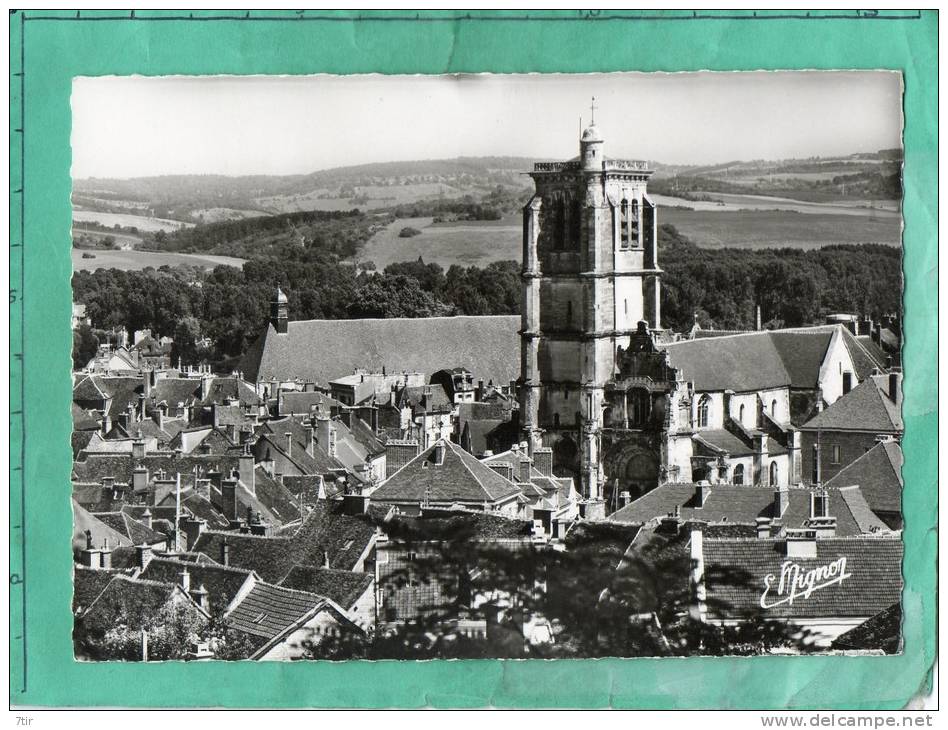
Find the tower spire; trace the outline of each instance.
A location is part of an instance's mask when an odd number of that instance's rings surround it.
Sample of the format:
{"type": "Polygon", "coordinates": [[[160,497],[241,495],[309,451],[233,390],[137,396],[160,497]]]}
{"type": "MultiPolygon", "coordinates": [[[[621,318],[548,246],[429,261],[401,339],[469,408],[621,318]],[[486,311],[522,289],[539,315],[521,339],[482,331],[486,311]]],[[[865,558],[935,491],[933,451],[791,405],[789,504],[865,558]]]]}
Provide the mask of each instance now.
{"type": "Polygon", "coordinates": [[[591,108],[591,117],[590,126],[595,125],[595,119],[596,101],[595,96],[592,96],[591,101],[590,110],[591,108]]]}

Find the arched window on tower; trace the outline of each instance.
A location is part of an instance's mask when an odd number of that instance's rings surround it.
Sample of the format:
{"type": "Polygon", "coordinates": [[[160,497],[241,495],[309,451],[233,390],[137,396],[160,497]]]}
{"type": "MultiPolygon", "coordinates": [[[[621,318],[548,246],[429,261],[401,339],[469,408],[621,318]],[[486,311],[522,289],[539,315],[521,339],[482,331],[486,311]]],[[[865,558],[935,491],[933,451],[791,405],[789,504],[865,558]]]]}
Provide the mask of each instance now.
{"type": "Polygon", "coordinates": [[[632,199],[630,207],[629,236],[629,247],[638,247],[638,223],[639,219],[638,200],[632,199]]]}
{"type": "Polygon", "coordinates": [[[553,249],[556,251],[562,251],[565,247],[565,205],[563,199],[557,199],[554,204],[553,217],[553,249]]]}
{"type": "Polygon", "coordinates": [[[744,485],[744,464],[737,464],[733,470],[732,480],[733,484],[738,485],[744,485]]]}
{"type": "Polygon", "coordinates": [[[776,462],[772,461],[770,464],[769,474],[770,478],[770,486],[778,486],[778,467],[776,462]]]}
{"type": "Polygon", "coordinates": [[[707,428],[709,421],[709,412],[711,399],[709,395],[705,394],[699,399],[697,411],[697,428],[707,428]]]}

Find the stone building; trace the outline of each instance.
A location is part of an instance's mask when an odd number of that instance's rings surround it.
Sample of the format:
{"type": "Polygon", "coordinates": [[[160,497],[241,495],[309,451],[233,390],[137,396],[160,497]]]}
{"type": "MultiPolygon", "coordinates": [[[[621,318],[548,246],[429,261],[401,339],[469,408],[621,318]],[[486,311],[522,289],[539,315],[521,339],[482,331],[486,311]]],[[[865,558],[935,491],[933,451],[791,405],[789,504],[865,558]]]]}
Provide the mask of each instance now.
{"type": "Polygon", "coordinates": [[[594,123],[582,132],[579,157],[563,162],[537,162],[531,174],[537,190],[524,209],[523,286],[520,400],[522,430],[532,449],[544,446],[553,447],[554,460],[561,473],[576,474],[591,515],[603,513],[603,476],[600,456],[605,388],[613,376],[619,347],[627,347],[641,320],[660,330],[660,293],[655,206],[646,193],[646,184],[651,172],[642,161],[606,159],[602,135],[594,123]]]}

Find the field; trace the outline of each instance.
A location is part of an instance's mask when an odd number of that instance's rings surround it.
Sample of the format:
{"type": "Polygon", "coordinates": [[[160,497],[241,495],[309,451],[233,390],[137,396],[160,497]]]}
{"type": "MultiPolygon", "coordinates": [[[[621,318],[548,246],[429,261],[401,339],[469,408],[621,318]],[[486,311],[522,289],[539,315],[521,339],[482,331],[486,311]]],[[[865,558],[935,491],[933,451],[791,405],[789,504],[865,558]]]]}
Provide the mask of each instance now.
{"type": "Polygon", "coordinates": [[[261,210],[253,210],[237,209],[221,207],[208,208],[196,209],[191,211],[191,217],[203,223],[211,223],[265,216],[269,214],[261,210]]]}
{"type": "Polygon", "coordinates": [[[72,231],[74,240],[85,237],[94,241],[100,241],[107,237],[112,237],[117,245],[124,246],[137,247],[142,241],[141,237],[130,234],[117,232],[92,229],[86,229],[79,227],[73,227],[72,231]]]}
{"type": "Polygon", "coordinates": [[[659,223],[671,223],[683,234],[702,247],[717,248],[727,246],[743,248],[763,248],[788,247],[809,249],[837,243],[877,243],[899,246],[901,238],[901,222],[899,216],[820,214],[805,214],[789,211],[729,211],[715,212],[668,208],[659,210],[659,223]]]}
{"type": "Polygon", "coordinates": [[[383,185],[357,186],[353,188],[355,194],[338,198],[339,190],[318,189],[305,193],[257,198],[254,202],[258,205],[275,214],[303,211],[329,211],[358,209],[369,210],[414,202],[443,195],[447,197],[459,197],[466,192],[446,184],[434,183],[411,183],[399,185],[383,185]]]}
{"type": "Polygon", "coordinates": [[[866,216],[899,219],[898,202],[889,200],[841,199],[836,196],[827,202],[807,201],[788,198],[747,194],[743,195],[712,192],[700,192],[695,194],[711,200],[694,200],[654,194],[650,196],[660,206],[660,215],[663,208],[675,206],[716,212],[748,210],[761,211],[786,211],[806,214],[827,215],[845,215],[866,216]]]}
{"type": "Polygon", "coordinates": [[[508,260],[521,260],[522,227],[518,219],[507,219],[502,221],[464,222],[431,225],[432,218],[410,218],[397,220],[371,238],[360,253],[360,261],[372,260],[380,271],[390,263],[417,260],[420,256],[427,262],[436,262],[446,269],[453,264],[485,266],[493,261],[508,260]],[[421,230],[421,234],[410,238],[401,238],[397,235],[401,229],[409,226],[421,230]]]}
{"type": "Polygon", "coordinates": [[[95,222],[110,227],[117,225],[123,228],[130,228],[134,227],[144,232],[156,232],[160,230],[168,232],[184,227],[192,226],[193,224],[174,220],[133,215],[73,209],[73,222],[95,222]]]}
{"type": "Polygon", "coordinates": [[[73,269],[91,271],[101,268],[111,268],[123,270],[139,270],[149,267],[157,268],[163,265],[173,266],[182,265],[199,266],[210,269],[218,265],[228,265],[241,268],[245,260],[230,257],[192,254],[161,253],[133,250],[124,251],[102,250],[90,251],[96,258],[82,258],[83,250],[72,248],[72,257],[73,269]]]}

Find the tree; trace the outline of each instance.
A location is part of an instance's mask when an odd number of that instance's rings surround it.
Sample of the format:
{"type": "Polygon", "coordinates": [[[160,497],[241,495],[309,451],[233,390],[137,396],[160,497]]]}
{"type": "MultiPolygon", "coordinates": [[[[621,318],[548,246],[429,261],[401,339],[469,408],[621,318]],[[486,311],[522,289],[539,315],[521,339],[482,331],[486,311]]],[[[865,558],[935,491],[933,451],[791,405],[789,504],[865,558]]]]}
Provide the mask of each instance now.
{"type": "Polygon", "coordinates": [[[83,368],[93,359],[98,351],[100,342],[98,337],[89,325],[83,323],[73,330],[73,348],[72,352],[73,366],[76,370],[83,368]]]}

